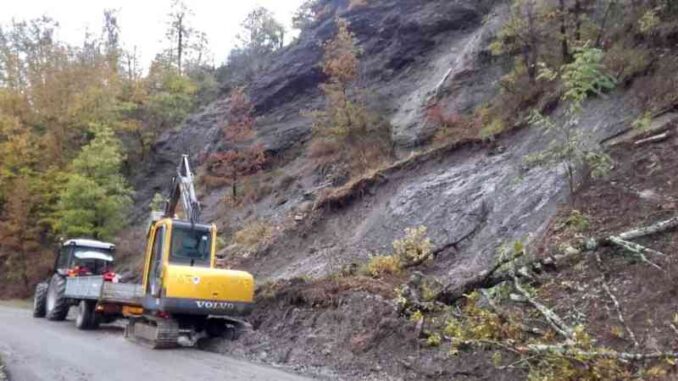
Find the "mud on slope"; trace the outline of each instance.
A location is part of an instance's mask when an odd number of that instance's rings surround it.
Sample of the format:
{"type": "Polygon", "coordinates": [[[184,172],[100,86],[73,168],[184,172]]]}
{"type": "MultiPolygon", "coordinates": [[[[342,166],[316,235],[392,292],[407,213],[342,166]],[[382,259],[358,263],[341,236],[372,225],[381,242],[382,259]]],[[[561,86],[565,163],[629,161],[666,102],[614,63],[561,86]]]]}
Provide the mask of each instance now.
{"type": "MultiPolygon", "coordinates": [[[[250,320],[255,330],[237,342],[211,342],[208,349],[259,361],[274,363],[325,378],[390,380],[429,379],[482,380],[522,380],[527,372],[520,367],[499,369],[492,366],[492,351],[474,350],[463,351],[457,356],[450,356],[444,343],[440,348],[427,348],[418,325],[397,315],[393,289],[406,280],[404,275],[380,280],[362,277],[333,277],[316,280],[294,279],[260,287],[258,305],[250,320]]],[[[548,255],[558,251],[561,243],[574,239],[576,235],[603,236],[678,215],[678,123],[678,119],[667,126],[672,137],[662,142],[637,146],[632,141],[620,143],[609,150],[616,166],[608,178],[585,184],[578,197],[578,209],[588,218],[590,225],[583,231],[576,232],[561,224],[571,212],[568,205],[563,206],[537,245],[539,255],[548,255]]],[[[652,258],[666,270],[660,271],[610,248],[601,249],[607,280],[622,306],[627,322],[638,338],[641,352],[668,350],[678,345],[678,334],[671,324],[676,325],[678,270],[678,231],[643,238],[639,243],[667,253],[668,257],[652,258]]],[[[539,289],[538,297],[573,325],[583,323],[600,345],[620,350],[635,351],[621,326],[612,303],[601,287],[601,271],[591,255],[572,267],[564,267],[539,289]]],[[[674,372],[667,375],[656,379],[672,379],[674,372]]]]}
{"type": "MultiPolygon", "coordinates": [[[[539,293],[563,316],[574,322],[583,322],[601,344],[620,350],[632,351],[633,343],[617,317],[613,304],[602,288],[601,281],[603,274],[621,306],[624,317],[645,352],[670,350],[678,345],[677,317],[678,309],[678,230],[639,238],[636,242],[664,253],[665,257],[651,256],[650,260],[664,268],[659,270],[614,247],[599,250],[604,265],[599,266],[592,255],[574,267],[561,272],[539,293]]],[[[615,161],[615,168],[608,179],[594,182],[583,188],[579,196],[577,207],[589,221],[590,226],[580,234],[587,236],[604,236],[651,224],[678,215],[678,118],[667,126],[670,137],[664,141],[637,146],[631,141],[614,146],[609,150],[615,161]]],[[[543,250],[555,250],[560,243],[573,238],[573,234],[554,224],[544,240],[543,250]]],[[[675,370],[666,379],[676,379],[675,370]]]]}
{"type": "Polygon", "coordinates": [[[458,380],[515,380],[513,372],[500,371],[487,366],[491,353],[470,352],[451,358],[445,350],[427,348],[420,340],[417,325],[398,316],[393,300],[395,286],[405,279],[401,278],[378,280],[362,277],[347,277],[308,281],[299,278],[279,283],[273,287],[260,289],[256,311],[250,318],[254,330],[235,342],[214,341],[206,344],[206,349],[286,367],[324,379],[371,380],[451,379],[458,380]]]}
{"type": "MultiPolygon", "coordinates": [[[[506,133],[491,144],[469,142],[450,150],[384,172],[382,177],[341,208],[321,211],[322,215],[316,223],[294,229],[276,241],[270,249],[242,264],[261,278],[288,278],[296,276],[316,276],[339,271],[341,266],[353,262],[365,262],[373,253],[388,253],[394,240],[401,237],[406,227],[425,225],[438,253],[434,266],[426,271],[445,282],[462,281],[485,268],[494,261],[496,250],[502,243],[518,239],[530,241],[539,237],[564,198],[566,186],[564,177],[558,167],[539,167],[526,170],[524,164],[525,156],[545,149],[553,137],[543,131],[530,128],[506,133]]],[[[579,125],[590,132],[594,144],[624,129],[633,111],[624,95],[617,94],[604,99],[594,99],[587,103],[579,125]]]]}

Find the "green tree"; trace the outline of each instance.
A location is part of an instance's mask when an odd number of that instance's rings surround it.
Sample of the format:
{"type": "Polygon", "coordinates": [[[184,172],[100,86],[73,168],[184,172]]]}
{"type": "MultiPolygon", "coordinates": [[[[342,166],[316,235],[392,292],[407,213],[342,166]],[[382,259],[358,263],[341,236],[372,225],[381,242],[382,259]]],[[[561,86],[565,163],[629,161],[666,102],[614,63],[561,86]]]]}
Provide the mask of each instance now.
{"type": "Polygon", "coordinates": [[[57,217],[55,230],[68,236],[88,236],[100,239],[111,239],[117,231],[125,225],[128,209],[131,204],[131,191],[120,172],[123,159],[119,140],[115,137],[111,129],[103,126],[97,126],[94,139],[83,148],[72,164],[72,173],[67,175],[65,185],[59,196],[59,200],[56,213],[57,217]]]}
{"type": "Polygon", "coordinates": [[[570,200],[574,204],[576,200],[577,182],[577,172],[579,168],[587,168],[587,174],[595,178],[604,176],[611,169],[611,158],[597,147],[592,147],[586,133],[579,128],[579,119],[582,109],[582,104],[589,95],[599,95],[614,88],[616,83],[615,79],[608,74],[602,64],[603,52],[595,48],[584,47],[575,50],[573,62],[563,66],[560,75],[542,66],[539,79],[555,80],[560,78],[565,89],[562,98],[566,105],[566,111],[562,122],[558,122],[534,110],[527,121],[532,125],[553,133],[555,138],[546,150],[527,157],[525,163],[531,166],[538,165],[562,165],[565,171],[571,196],[570,200]]]}
{"type": "Polygon", "coordinates": [[[237,35],[238,46],[229,53],[228,61],[226,65],[220,69],[219,80],[228,87],[236,88],[251,80],[271,62],[272,54],[284,45],[285,29],[281,23],[276,20],[271,12],[263,7],[257,7],[248,14],[241,24],[241,32],[237,35]]]}
{"type": "Polygon", "coordinates": [[[306,29],[315,23],[318,17],[318,15],[322,7],[321,0],[305,0],[294,13],[292,19],[292,26],[296,29],[302,30],[306,29]]]}

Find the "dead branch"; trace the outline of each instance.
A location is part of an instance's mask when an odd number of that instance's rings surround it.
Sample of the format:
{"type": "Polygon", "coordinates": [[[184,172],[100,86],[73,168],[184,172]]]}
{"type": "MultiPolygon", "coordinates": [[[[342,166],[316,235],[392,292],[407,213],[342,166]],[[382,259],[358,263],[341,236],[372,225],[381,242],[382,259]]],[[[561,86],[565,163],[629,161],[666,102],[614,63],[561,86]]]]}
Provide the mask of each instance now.
{"type": "MultiPolygon", "coordinates": [[[[499,317],[505,321],[511,320],[504,310],[498,306],[496,304],[489,294],[485,289],[481,289],[480,292],[486,299],[490,307],[499,317]]],[[[535,327],[531,327],[525,324],[518,323],[522,331],[539,336],[542,336],[546,333],[540,329],[535,327]]]]}
{"type": "Polygon", "coordinates": [[[676,335],[678,335],[678,328],[675,324],[671,322],[672,323],[669,323],[670,328],[673,330],[676,335]]]}
{"type": "Polygon", "coordinates": [[[607,273],[605,272],[601,257],[596,251],[595,257],[599,267],[603,274],[601,281],[603,289],[612,301],[615,307],[617,313],[618,319],[625,329],[631,340],[636,348],[639,347],[639,344],[634,333],[631,329],[626,322],[624,317],[622,311],[621,305],[616,297],[612,292],[606,280],[607,273]]]}
{"type": "Polygon", "coordinates": [[[669,132],[668,131],[663,133],[655,135],[642,139],[639,140],[634,143],[637,147],[637,145],[641,145],[646,143],[650,143],[659,142],[664,140],[670,136],[669,132]]]}
{"type": "Polygon", "coordinates": [[[625,361],[643,361],[670,358],[674,359],[678,358],[678,352],[662,352],[644,353],[622,352],[611,350],[602,349],[598,350],[585,350],[575,347],[573,343],[569,342],[558,344],[530,344],[518,345],[502,342],[490,340],[452,340],[457,346],[478,347],[493,347],[503,349],[518,354],[523,355],[527,354],[532,355],[558,355],[581,359],[603,358],[614,359],[625,361]]]}
{"type": "Polygon", "coordinates": [[[678,358],[678,352],[665,352],[643,353],[620,352],[612,350],[582,350],[566,343],[564,344],[530,344],[514,347],[515,350],[522,353],[539,354],[556,354],[566,356],[570,356],[578,358],[605,358],[622,360],[627,361],[641,361],[668,358],[678,358]]]}
{"type": "Polygon", "coordinates": [[[648,226],[634,229],[627,231],[617,235],[618,238],[625,240],[631,240],[637,238],[662,232],[678,227],[678,216],[677,216],[670,219],[658,222],[648,226]]]}
{"type": "Polygon", "coordinates": [[[544,305],[538,302],[525,290],[516,276],[512,274],[513,283],[517,291],[521,293],[531,305],[537,309],[544,317],[552,327],[557,332],[569,340],[573,338],[573,329],[566,324],[557,314],[544,305]]]}
{"type": "Polygon", "coordinates": [[[635,347],[639,347],[639,344],[634,333],[627,324],[623,316],[621,306],[618,300],[615,296],[611,291],[607,283],[603,277],[602,281],[602,285],[604,290],[612,301],[614,305],[618,315],[618,319],[622,325],[623,325],[635,347]]]}
{"type": "Polygon", "coordinates": [[[636,254],[642,261],[662,271],[664,270],[661,267],[648,259],[645,255],[646,253],[655,255],[666,256],[662,253],[645,247],[636,243],[624,240],[615,236],[607,237],[607,241],[623,248],[631,252],[636,254]]]}

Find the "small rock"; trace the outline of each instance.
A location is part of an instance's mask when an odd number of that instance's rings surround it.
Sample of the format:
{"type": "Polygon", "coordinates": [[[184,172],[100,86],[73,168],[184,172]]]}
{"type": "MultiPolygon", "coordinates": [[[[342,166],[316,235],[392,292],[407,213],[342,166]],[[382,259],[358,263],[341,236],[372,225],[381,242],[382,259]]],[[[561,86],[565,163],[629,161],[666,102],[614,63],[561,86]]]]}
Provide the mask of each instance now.
{"type": "Polygon", "coordinates": [[[575,255],[580,254],[581,251],[571,246],[567,246],[564,251],[565,254],[570,255],[575,255]]]}

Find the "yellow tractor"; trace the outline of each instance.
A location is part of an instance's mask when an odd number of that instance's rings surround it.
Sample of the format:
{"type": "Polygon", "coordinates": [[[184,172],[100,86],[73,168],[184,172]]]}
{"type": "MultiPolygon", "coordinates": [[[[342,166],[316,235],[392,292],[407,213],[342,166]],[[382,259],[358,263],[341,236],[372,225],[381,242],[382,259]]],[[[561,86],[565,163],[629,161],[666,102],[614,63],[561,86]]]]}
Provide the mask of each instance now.
{"type": "MultiPolygon", "coordinates": [[[[254,279],[248,272],[215,268],[215,258],[217,231],[216,226],[199,223],[200,209],[193,186],[193,178],[187,156],[183,155],[174,178],[164,213],[153,220],[147,234],[143,278],[142,284],[119,283],[115,274],[108,272],[92,272],[82,266],[81,259],[89,250],[87,246],[92,240],[69,240],[70,250],[59,250],[66,258],[57,259],[54,274],[49,282],[37,285],[34,303],[34,317],[46,316],[52,320],[63,320],[66,313],[61,313],[67,306],[78,305],[77,327],[83,329],[96,328],[100,322],[109,322],[117,318],[128,318],[125,335],[128,339],[157,348],[175,347],[183,336],[188,343],[195,343],[199,338],[218,336],[236,338],[244,325],[236,318],[248,314],[253,309],[254,279]],[[175,218],[180,199],[187,219],[175,218]]],[[[113,245],[95,242],[97,247],[110,247],[105,256],[98,254],[95,259],[87,258],[92,269],[109,269],[113,259],[113,245]],[[97,265],[96,260],[107,262],[97,265]]]]}

